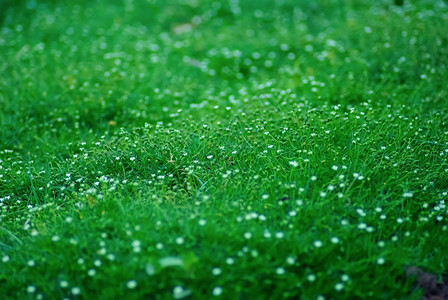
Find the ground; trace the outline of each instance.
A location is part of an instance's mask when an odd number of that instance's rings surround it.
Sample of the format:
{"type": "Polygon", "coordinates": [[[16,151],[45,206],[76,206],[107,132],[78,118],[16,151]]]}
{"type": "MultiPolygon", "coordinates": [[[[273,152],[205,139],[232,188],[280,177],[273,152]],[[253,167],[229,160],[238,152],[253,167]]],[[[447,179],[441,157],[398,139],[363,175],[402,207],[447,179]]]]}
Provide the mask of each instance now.
{"type": "Polygon", "coordinates": [[[98,0],[24,1],[0,0],[0,293],[6,299],[281,299],[418,299],[444,293],[443,281],[447,274],[448,116],[448,3],[443,1],[291,0],[226,1],[170,0],[98,0]]]}

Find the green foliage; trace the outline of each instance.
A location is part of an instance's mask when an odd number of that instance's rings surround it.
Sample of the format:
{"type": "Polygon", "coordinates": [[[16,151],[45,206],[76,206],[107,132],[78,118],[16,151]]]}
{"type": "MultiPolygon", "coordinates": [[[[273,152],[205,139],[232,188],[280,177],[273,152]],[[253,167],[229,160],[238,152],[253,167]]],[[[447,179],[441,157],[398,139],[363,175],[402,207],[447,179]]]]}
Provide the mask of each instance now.
{"type": "Polygon", "coordinates": [[[448,60],[448,5],[442,1],[295,1],[291,0],[229,1],[131,1],[0,1],[0,294],[6,299],[49,298],[109,299],[113,298],[188,299],[298,299],[418,299],[423,292],[413,286],[415,278],[405,277],[404,267],[411,265],[439,275],[447,274],[447,240],[448,148],[447,64],[448,60]]]}

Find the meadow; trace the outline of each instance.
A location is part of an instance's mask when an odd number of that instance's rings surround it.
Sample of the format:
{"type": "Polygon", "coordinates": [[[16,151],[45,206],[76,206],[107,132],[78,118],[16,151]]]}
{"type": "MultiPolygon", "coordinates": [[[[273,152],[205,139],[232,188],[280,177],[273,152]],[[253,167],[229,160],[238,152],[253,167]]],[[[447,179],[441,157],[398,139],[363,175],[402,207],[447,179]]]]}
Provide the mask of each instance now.
{"type": "Polygon", "coordinates": [[[422,299],[441,286],[448,271],[448,98],[448,1],[289,0],[90,0],[0,0],[0,299],[422,299]],[[422,282],[418,272],[432,274],[432,283],[422,282]]]}

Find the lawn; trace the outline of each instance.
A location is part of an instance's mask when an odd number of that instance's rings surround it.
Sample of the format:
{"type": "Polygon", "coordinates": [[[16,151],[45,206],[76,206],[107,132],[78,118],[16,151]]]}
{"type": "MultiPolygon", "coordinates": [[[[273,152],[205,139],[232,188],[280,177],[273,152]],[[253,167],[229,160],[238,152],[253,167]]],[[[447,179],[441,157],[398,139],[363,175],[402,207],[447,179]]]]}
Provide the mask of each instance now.
{"type": "Polygon", "coordinates": [[[0,0],[0,299],[418,299],[430,293],[429,285],[441,284],[448,272],[448,9],[447,1],[287,0],[108,0],[0,0]],[[433,279],[422,283],[422,272],[433,279]]]}

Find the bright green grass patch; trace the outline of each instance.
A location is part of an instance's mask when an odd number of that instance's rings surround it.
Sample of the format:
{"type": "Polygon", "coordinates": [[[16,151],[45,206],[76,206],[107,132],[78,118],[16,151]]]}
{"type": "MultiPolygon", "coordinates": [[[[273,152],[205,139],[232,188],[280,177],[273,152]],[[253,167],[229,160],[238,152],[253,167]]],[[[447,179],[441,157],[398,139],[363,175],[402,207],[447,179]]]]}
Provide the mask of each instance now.
{"type": "Polygon", "coordinates": [[[406,278],[404,268],[410,264],[436,274],[446,274],[448,167],[447,69],[448,41],[448,6],[442,1],[417,1],[398,6],[391,1],[282,1],[89,1],[2,2],[0,52],[0,291],[5,298],[74,298],[229,299],[352,299],[357,298],[418,299],[422,292],[413,288],[414,278],[406,278]]]}

